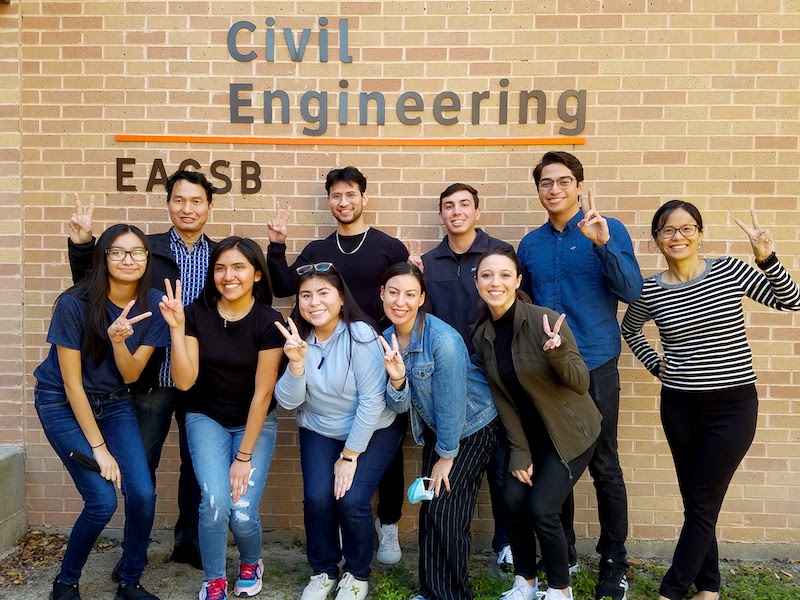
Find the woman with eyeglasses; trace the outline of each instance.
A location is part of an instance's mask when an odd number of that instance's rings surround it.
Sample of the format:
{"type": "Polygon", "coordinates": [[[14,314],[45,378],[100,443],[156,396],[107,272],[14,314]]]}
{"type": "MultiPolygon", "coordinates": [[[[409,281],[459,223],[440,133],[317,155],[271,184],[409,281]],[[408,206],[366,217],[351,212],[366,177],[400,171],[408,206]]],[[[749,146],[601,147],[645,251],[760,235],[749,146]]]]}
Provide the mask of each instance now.
{"type": "Polygon", "coordinates": [[[673,199],[657,209],[650,226],[653,239],[666,260],[667,270],[645,279],[642,297],[627,309],[621,328],[624,337],[634,354],[652,374],[661,380],[661,420],[673,457],[684,507],[685,519],[670,568],[661,583],[659,600],[682,600],[693,583],[697,591],[693,600],[715,600],[719,598],[720,580],[715,529],[719,512],[731,479],[754,439],[758,406],[751,352],[747,341],[742,304],[744,296],[777,310],[800,310],[800,289],[776,257],[771,232],[760,227],[755,212],[751,210],[753,228],[735,219],[750,240],[758,270],[732,257],[702,258],[698,253],[704,233],[701,214],[693,204],[673,199]],[[652,318],[658,327],[663,356],[654,349],[642,333],[643,325],[652,318]]]}
{"type": "Polygon", "coordinates": [[[99,238],[93,252],[92,266],[86,278],[61,294],[55,302],[47,339],[51,345],[47,358],[36,369],[35,407],[48,440],[68,471],[84,501],[84,507],[73,528],[50,596],[50,600],[80,600],[78,581],[92,547],[117,508],[116,486],[125,497],[125,523],[116,600],[156,600],[138,583],[146,563],[146,553],[155,511],[155,495],[128,385],[138,379],[154,349],[168,344],[167,328],[160,315],[153,315],[152,310],[158,303],[160,294],[149,286],[149,244],[142,231],[132,225],[118,224],[107,229],[99,238]]]}
{"type": "Polygon", "coordinates": [[[499,421],[488,383],[479,368],[470,362],[469,353],[459,331],[425,311],[426,289],[421,269],[407,263],[398,263],[389,268],[382,278],[380,292],[384,312],[392,325],[384,331],[381,341],[385,351],[384,362],[389,378],[386,387],[387,404],[397,413],[410,412],[414,440],[422,447],[422,473],[431,480],[427,487],[435,496],[421,507],[419,518],[419,576],[421,591],[411,600],[471,600],[474,595],[469,583],[468,570],[471,544],[470,526],[483,473],[495,448],[499,421]]]}
{"type": "Polygon", "coordinates": [[[283,337],[275,324],[282,316],[270,306],[272,294],[263,253],[257,243],[250,239],[233,236],[218,242],[210,255],[205,285],[198,298],[184,310],[178,280],[173,291],[169,281],[165,281],[166,293],[159,306],[171,332],[171,374],[177,388],[189,391],[185,400],[187,438],[196,477],[201,489],[198,532],[204,579],[199,595],[200,600],[223,600],[227,598],[226,553],[229,527],[239,550],[239,569],[234,591],[235,596],[254,596],[262,590],[262,530],[259,515],[259,506],[276,442],[277,420],[273,391],[283,356],[283,337]]]}
{"type": "Polygon", "coordinates": [[[278,381],[274,395],[283,408],[296,409],[304,490],[304,518],[307,541],[307,556],[314,573],[302,594],[302,600],[323,600],[336,588],[336,600],[363,600],[367,593],[375,537],[370,502],[375,490],[402,443],[405,431],[395,420],[395,414],[385,406],[386,374],[383,363],[383,351],[372,323],[355,302],[337,269],[329,261],[298,267],[298,291],[288,330],[280,326],[285,338],[284,351],[289,361],[288,368],[278,381]],[[338,564],[343,556],[345,561],[340,582],[338,564]]]}

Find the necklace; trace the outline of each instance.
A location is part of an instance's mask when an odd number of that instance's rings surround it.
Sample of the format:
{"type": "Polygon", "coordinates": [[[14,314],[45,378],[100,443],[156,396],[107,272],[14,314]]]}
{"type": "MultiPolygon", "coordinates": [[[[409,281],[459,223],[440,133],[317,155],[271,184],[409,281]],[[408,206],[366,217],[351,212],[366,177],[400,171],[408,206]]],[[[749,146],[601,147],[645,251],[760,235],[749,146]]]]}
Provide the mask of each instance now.
{"type": "Polygon", "coordinates": [[[241,312],[233,314],[229,314],[222,309],[219,301],[217,304],[217,310],[219,314],[223,319],[223,324],[226,329],[228,321],[234,322],[240,320],[249,314],[253,308],[255,303],[255,298],[252,298],[250,306],[245,310],[241,312]]]}
{"type": "Polygon", "coordinates": [[[338,249],[342,254],[347,255],[351,255],[356,253],[363,245],[369,230],[369,226],[363,234],[361,240],[354,250],[348,252],[344,251],[341,245],[339,237],[338,230],[335,233],[335,237],[338,249]]]}

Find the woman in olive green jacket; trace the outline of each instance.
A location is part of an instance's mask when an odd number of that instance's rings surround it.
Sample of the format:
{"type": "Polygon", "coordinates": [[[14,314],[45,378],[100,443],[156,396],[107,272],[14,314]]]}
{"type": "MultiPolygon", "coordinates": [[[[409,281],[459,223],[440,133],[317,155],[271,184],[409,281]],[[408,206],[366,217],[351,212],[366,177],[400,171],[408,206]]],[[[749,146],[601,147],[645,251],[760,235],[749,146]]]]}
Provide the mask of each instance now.
{"type": "Polygon", "coordinates": [[[504,504],[509,524],[508,532],[514,557],[516,575],[513,589],[504,594],[504,600],[531,600],[539,589],[536,574],[536,551],[533,533],[538,537],[548,580],[547,600],[571,599],[567,542],[560,519],[561,507],[589,463],[600,428],[601,416],[588,392],[589,373],[577,349],[574,338],[562,315],[533,304],[519,291],[521,272],[514,251],[498,248],[484,254],[478,262],[475,279],[479,294],[485,305],[484,314],[475,325],[472,338],[477,353],[482,362],[502,421],[507,431],[512,451],[504,488],[504,504]]]}

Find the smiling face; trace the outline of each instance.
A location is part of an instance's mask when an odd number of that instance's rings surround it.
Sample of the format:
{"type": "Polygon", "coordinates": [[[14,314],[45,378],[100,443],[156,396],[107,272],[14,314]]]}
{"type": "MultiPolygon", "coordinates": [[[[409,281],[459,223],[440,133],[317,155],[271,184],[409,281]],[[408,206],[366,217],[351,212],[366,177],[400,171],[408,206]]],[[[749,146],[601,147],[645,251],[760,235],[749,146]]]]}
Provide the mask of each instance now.
{"type": "Polygon", "coordinates": [[[201,185],[183,179],[176,182],[168,202],[168,208],[170,219],[178,235],[185,241],[193,243],[201,235],[214,204],[209,203],[206,191],[201,185]]]}
{"type": "Polygon", "coordinates": [[[516,298],[516,290],[520,287],[522,280],[522,275],[518,273],[515,263],[508,257],[494,254],[483,259],[478,266],[475,279],[479,295],[487,305],[493,318],[496,319],[503,315],[512,305],[516,298]]]}
{"type": "Polygon", "coordinates": [[[251,303],[254,283],[261,280],[262,273],[256,269],[238,249],[232,248],[221,253],[214,264],[214,281],[216,289],[221,295],[220,302],[224,309],[231,308],[231,312],[235,312],[239,309],[246,309],[251,303]]]}
{"type": "Polygon", "coordinates": [[[340,181],[332,184],[328,197],[331,211],[334,217],[339,223],[346,224],[351,224],[361,219],[363,210],[368,200],[366,192],[362,194],[357,184],[349,181],[340,181]]]}
{"type": "Polygon", "coordinates": [[[106,262],[109,278],[114,281],[120,283],[131,283],[136,282],[143,276],[147,266],[147,259],[138,261],[134,260],[130,252],[134,250],[145,250],[141,239],[135,234],[131,232],[127,232],[117,237],[110,245],[109,250],[114,249],[120,249],[126,252],[124,258],[119,261],[113,261],[107,253],[106,258],[106,262]]]}
{"type": "Polygon", "coordinates": [[[655,240],[658,248],[668,261],[679,261],[696,258],[699,246],[703,236],[703,232],[698,230],[694,235],[686,236],[680,232],[680,228],[686,225],[698,225],[697,221],[684,208],[677,208],[668,216],[660,227],[655,240]],[[672,237],[665,239],[659,234],[667,226],[676,230],[672,237]]]}
{"type": "Polygon", "coordinates": [[[556,182],[563,177],[575,178],[572,172],[564,163],[553,163],[544,167],[541,172],[540,185],[538,189],[538,194],[540,202],[547,211],[550,218],[555,224],[565,223],[580,210],[579,201],[579,195],[582,188],[583,182],[571,181],[569,185],[563,188],[555,182],[550,189],[542,189],[541,180],[549,180],[556,182]]]}
{"type": "Polygon", "coordinates": [[[297,306],[302,317],[313,326],[316,337],[322,341],[328,339],[335,329],[338,323],[344,302],[340,293],[329,281],[321,277],[312,277],[302,283],[298,292],[297,306]]]}
{"type": "Polygon", "coordinates": [[[421,290],[420,282],[412,275],[404,274],[394,276],[386,281],[385,285],[381,287],[380,297],[383,303],[384,312],[398,331],[406,331],[410,329],[416,320],[419,309],[425,302],[425,295],[421,290]]]}
{"type": "Polygon", "coordinates": [[[475,202],[471,193],[465,189],[454,193],[442,199],[442,205],[439,214],[440,219],[447,230],[449,235],[457,236],[474,231],[476,224],[480,217],[480,209],[475,208],[475,202]]]}

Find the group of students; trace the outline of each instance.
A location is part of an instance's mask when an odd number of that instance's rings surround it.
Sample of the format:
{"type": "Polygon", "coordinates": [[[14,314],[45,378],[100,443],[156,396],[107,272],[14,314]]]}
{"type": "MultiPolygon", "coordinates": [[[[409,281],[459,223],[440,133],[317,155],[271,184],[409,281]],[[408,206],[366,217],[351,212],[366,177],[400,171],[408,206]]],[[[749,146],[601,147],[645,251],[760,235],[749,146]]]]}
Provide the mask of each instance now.
{"type": "Polygon", "coordinates": [[[366,597],[376,528],[385,562],[399,561],[397,489],[403,490],[401,449],[408,423],[422,452],[423,502],[419,519],[419,593],[414,600],[469,600],[470,524],[483,474],[488,469],[498,536],[507,536],[516,577],[504,600],[572,599],[569,579],[577,564],[572,523],[572,488],[588,467],[598,492],[600,575],[595,597],[625,600],[627,501],[617,451],[620,329],[615,316],[618,300],[630,304],[620,330],[637,358],[662,382],[661,413],[685,507],[685,522],[658,598],[681,600],[694,583],[698,600],[720,597],[715,525],[728,484],[754,437],[757,399],[741,303],[744,296],[780,310],[800,310],[800,290],[775,256],[770,231],[736,221],[749,237],[759,270],[733,258],[701,259],[698,250],[704,233],[701,213],[689,202],[670,200],[654,214],[651,234],[668,269],[643,281],[624,225],[597,212],[577,158],[565,152],[548,152],[532,172],[548,221],[521,240],[518,251],[475,228],[480,215],[478,193],[470,185],[454,183],[440,195],[439,215],[449,235],[424,256],[363,222],[367,180],[353,166],[330,171],[325,184],[337,229],[328,238],[310,243],[291,267],[285,259],[289,209],[270,222],[267,258],[255,241],[233,236],[214,244],[202,231],[212,207],[213,187],[201,173],[178,171],[167,182],[167,205],[174,228],[148,237],[132,225],[115,225],[93,240],[91,208],[78,207],[70,222],[70,262],[76,284],[57,298],[47,339],[51,351],[36,371],[35,405],[47,437],[85,499],[50,597],[54,600],[79,600],[78,580],[91,547],[116,510],[116,485],[126,498],[123,552],[114,574],[119,583],[116,600],[155,599],[140,585],[155,508],[155,472],[173,411],[178,422],[182,462],[174,560],[203,566],[200,600],[227,598],[226,547],[229,528],[238,546],[240,564],[233,594],[252,597],[262,589],[262,534],[258,511],[277,437],[276,404],[297,411],[308,561],[313,571],[301,600],[362,600],[366,597]],[[287,321],[271,306],[273,295],[294,295],[294,307],[287,321]],[[659,328],[663,351],[660,355],[641,332],[651,318],[659,328]],[[371,498],[380,487],[379,519],[373,524],[371,498]],[[546,572],[548,589],[539,591],[538,570],[546,572]]]}

